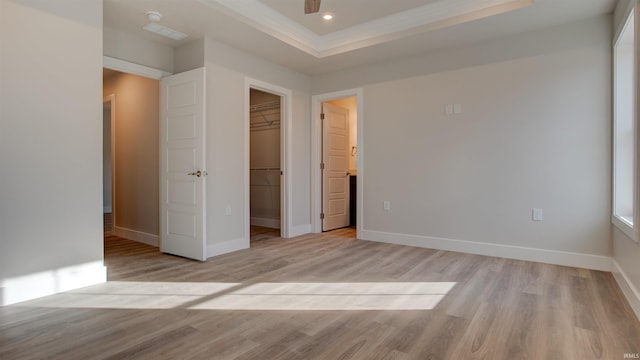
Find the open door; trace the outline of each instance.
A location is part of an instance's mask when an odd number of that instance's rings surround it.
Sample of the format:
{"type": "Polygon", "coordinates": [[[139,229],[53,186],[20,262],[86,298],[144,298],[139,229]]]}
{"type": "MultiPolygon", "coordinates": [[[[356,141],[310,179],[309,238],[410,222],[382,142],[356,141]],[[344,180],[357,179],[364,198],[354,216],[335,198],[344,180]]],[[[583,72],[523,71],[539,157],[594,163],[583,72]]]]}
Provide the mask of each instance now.
{"type": "Polygon", "coordinates": [[[205,163],[205,68],[197,69],[163,78],[160,83],[160,216],[160,250],[165,253],[177,255],[202,261],[206,260],[205,183],[206,172],[205,163]]]}
{"type": "Polygon", "coordinates": [[[327,231],[343,227],[349,226],[349,114],[349,110],[329,103],[323,103],[323,118],[322,173],[322,220],[322,231],[327,231]]]}

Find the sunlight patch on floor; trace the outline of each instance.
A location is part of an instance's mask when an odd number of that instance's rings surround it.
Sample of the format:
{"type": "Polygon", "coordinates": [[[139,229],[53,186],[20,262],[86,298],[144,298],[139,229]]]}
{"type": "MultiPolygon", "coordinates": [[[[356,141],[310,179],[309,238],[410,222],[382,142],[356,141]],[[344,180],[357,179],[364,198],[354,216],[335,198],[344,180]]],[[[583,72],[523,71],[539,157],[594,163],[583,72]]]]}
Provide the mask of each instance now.
{"type": "Polygon", "coordinates": [[[17,306],[75,308],[146,309],[164,309],[181,308],[197,310],[431,310],[449,293],[456,283],[452,282],[309,282],[302,283],[288,282],[232,283],[202,282],[188,283],[184,282],[112,282],[59,294],[23,303],[17,306]]]}

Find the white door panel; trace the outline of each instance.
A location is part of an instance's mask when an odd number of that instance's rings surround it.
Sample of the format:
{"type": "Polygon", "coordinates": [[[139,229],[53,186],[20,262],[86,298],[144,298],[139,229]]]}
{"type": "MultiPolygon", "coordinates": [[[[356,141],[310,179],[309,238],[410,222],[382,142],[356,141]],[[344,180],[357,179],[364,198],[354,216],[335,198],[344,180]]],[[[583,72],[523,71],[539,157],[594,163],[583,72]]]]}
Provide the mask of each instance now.
{"type": "Polygon", "coordinates": [[[206,259],[205,192],[205,69],[201,68],[163,78],[161,82],[160,101],[160,148],[161,159],[160,173],[161,184],[160,205],[160,248],[162,252],[168,253],[203,261],[206,259]]]}
{"type": "Polygon", "coordinates": [[[169,128],[167,134],[169,141],[178,140],[186,140],[195,138],[197,136],[196,131],[197,128],[196,117],[192,115],[186,115],[184,116],[176,116],[171,119],[168,124],[169,128]]]}
{"type": "Polygon", "coordinates": [[[324,118],[323,123],[323,209],[324,217],[322,230],[326,231],[348,226],[349,222],[349,152],[349,110],[324,102],[323,107],[324,118]]]}

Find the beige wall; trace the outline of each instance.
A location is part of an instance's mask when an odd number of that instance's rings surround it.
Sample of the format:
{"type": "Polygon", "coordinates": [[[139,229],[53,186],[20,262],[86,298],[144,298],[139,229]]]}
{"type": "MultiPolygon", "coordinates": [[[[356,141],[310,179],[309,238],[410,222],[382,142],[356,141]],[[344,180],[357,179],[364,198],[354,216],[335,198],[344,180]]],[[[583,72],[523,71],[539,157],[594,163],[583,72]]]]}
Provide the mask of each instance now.
{"type": "Polygon", "coordinates": [[[117,73],[104,79],[103,91],[105,96],[115,94],[116,114],[115,154],[116,174],[115,223],[117,227],[157,236],[159,232],[159,134],[159,81],[129,74],[117,73]]]}
{"type": "MultiPolygon", "coordinates": [[[[206,167],[208,171],[206,198],[207,209],[206,216],[208,254],[215,254],[234,250],[244,239],[244,225],[245,189],[243,181],[245,170],[243,163],[245,155],[244,113],[249,100],[245,98],[245,81],[248,77],[292,90],[293,117],[292,122],[292,146],[290,150],[293,166],[291,170],[292,184],[293,219],[291,225],[295,233],[309,233],[310,225],[310,96],[311,78],[211,39],[206,38],[188,43],[176,49],[173,55],[175,69],[180,72],[202,66],[206,68],[207,80],[206,167]],[[232,211],[226,216],[227,208],[232,211]]],[[[130,61],[137,55],[130,50],[123,59],[130,61]]]]}
{"type": "MultiPolygon", "coordinates": [[[[635,308],[637,314],[640,318],[640,265],[640,243],[634,241],[621,231],[614,226],[613,229],[613,256],[617,266],[618,267],[614,267],[614,271],[623,273],[630,285],[636,288],[630,292],[635,290],[635,294],[628,293],[628,297],[635,295],[635,308]]],[[[614,29],[620,29],[626,19],[626,15],[631,7],[635,4],[635,1],[625,0],[621,0],[616,9],[616,16],[614,25],[614,29]]],[[[636,9],[635,22],[636,20],[636,39],[640,39],[640,26],[638,26],[640,17],[636,9]]],[[[639,55],[636,58],[636,68],[638,63],[639,55]]],[[[635,92],[640,98],[640,90],[635,92]]],[[[640,162],[636,166],[640,166],[640,162]]]]}
{"type": "Polygon", "coordinates": [[[386,239],[397,233],[415,244],[459,244],[449,239],[602,256],[611,256],[610,236],[611,18],[603,17],[535,32],[493,40],[392,63],[379,64],[314,78],[315,91],[332,91],[364,85],[363,143],[364,195],[364,233],[366,237],[386,239]],[[445,118],[445,104],[462,103],[462,114],[445,118]],[[544,220],[536,223],[530,219],[533,207],[544,209],[544,220]],[[391,201],[391,211],[385,212],[382,205],[384,200],[391,201]]]}
{"type": "Polygon", "coordinates": [[[106,274],[103,264],[102,200],[102,142],[101,83],[102,53],[102,0],[79,1],[63,0],[53,2],[46,0],[20,1],[0,0],[0,166],[2,170],[0,190],[0,305],[105,281],[106,274]]]}
{"type": "Polygon", "coordinates": [[[116,29],[105,27],[103,35],[104,42],[103,55],[164,71],[170,73],[174,73],[174,51],[172,47],[162,44],[152,42],[142,38],[131,35],[116,29]]]}
{"type": "Polygon", "coordinates": [[[174,72],[177,73],[183,72],[194,69],[204,67],[204,38],[200,39],[194,40],[178,47],[174,52],[174,72]]]}
{"type": "Polygon", "coordinates": [[[246,146],[244,127],[245,106],[249,103],[249,99],[245,99],[245,81],[248,77],[292,90],[292,105],[293,109],[292,128],[291,168],[293,213],[292,226],[294,232],[307,233],[310,228],[310,164],[310,114],[309,101],[310,78],[306,76],[207,38],[204,42],[205,65],[207,73],[207,168],[210,174],[207,178],[207,241],[209,254],[224,252],[234,249],[244,241],[244,211],[245,207],[244,164],[246,146]],[[227,207],[231,209],[231,215],[226,215],[227,207]]]}

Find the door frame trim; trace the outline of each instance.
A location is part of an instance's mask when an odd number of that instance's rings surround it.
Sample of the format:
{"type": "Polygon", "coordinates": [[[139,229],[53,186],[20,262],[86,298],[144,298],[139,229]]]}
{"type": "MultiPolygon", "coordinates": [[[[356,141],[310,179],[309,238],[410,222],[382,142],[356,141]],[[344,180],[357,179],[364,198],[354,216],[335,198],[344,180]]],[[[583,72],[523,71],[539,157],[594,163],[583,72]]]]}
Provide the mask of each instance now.
{"type": "Polygon", "coordinates": [[[250,242],[250,132],[250,89],[259,90],[280,96],[282,100],[281,105],[280,148],[281,170],[283,173],[281,185],[281,223],[280,230],[282,238],[287,238],[293,234],[292,223],[292,213],[293,209],[292,202],[292,134],[293,104],[293,93],[291,89],[288,89],[262,81],[253,78],[245,77],[244,102],[244,157],[243,161],[244,181],[244,237],[249,244],[250,242]]]}
{"type": "Polygon", "coordinates": [[[360,234],[363,229],[363,183],[364,171],[363,162],[364,146],[363,135],[364,101],[362,88],[356,88],[345,90],[315,95],[312,96],[311,157],[311,229],[313,233],[322,233],[322,222],[320,218],[322,206],[322,173],[320,169],[322,158],[322,124],[320,116],[323,102],[350,97],[356,97],[357,105],[357,144],[358,148],[357,157],[356,224],[357,238],[361,238],[360,234]]]}
{"type": "MultiPolygon", "coordinates": [[[[110,105],[110,137],[111,183],[111,223],[112,227],[111,234],[115,233],[116,225],[116,156],[115,144],[116,124],[116,110],[115,95],[113,93],[103,97],[103,105],[108,102],[110,105]]],[[[103,208],[104,210],[104,203],[103,208]]]]}
{"type": "Polygon", "coordinates": [[[107,68],[109,69],[153,79],[158,80],[162,78],[167,76],[172,75],[172,73],[142,65],[127,61],[103,55],[103,68],[107,68]]]}
{"type": "MultiPolygon", "coordinates": [[[[165,71],[125,60],[114,58],[103,54],[103,68],[114,70],[127,74],[135,75],[156,80],[161,80],[162,78],[173,74],[165,71]]],[[[113,228],[112,233],[119,236],[128,237],[123,235],[129,229],[121,229],[117,227],[116,218],[116,165],[115,148],[116,144],[115,125],[115,95],[112,93],[113,98],[112,107],[112,125],[111,129],[112,133],[112,165],[112,226],[113,228]]],[[[160,234],[157,235],[156,245],[152,245],[154,241],[149,241],[149,244],[160,248],[160,234]]],[[[109,96],[103,96],[103,105],[106,100],[109,96]]],[[[158,207],[158,217],[160,217],[160,207],[158,207]]],[[[160,181],[160,175],[158,172],[158,181],[160,181]]],[[[148,242],[137,240],[133,240],[146,243],[148,242]]],[[[160,121],[160,115],[157,120],[160,121]]],[[[148,239],[150,238],[143,236],[148,239]]]]}

